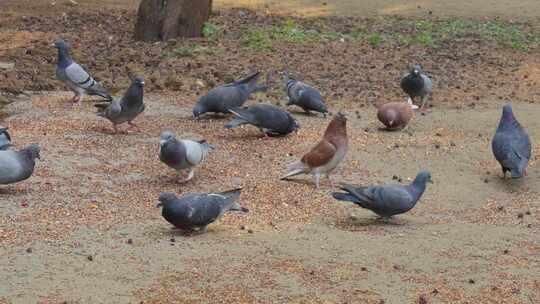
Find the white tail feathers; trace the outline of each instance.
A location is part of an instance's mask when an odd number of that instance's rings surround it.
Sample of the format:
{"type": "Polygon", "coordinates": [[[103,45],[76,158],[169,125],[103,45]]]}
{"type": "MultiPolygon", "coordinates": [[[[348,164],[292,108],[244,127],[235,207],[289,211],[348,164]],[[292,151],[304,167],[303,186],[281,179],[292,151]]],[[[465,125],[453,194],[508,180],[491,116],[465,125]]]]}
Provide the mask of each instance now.
{"type": "Polygon", "coordinates": [[[407,102],[411,107],[413,110],[419,109],[419,107],[413,104],[413,102],[411,98],[409,97],[407,100],[407,102]]]}
{"type": "Polygon", "coordinates": [[[287,179],[287,178],[301,174],[308,173],[310,169],[309,166],[308,166],[300,161],[299,161],[292,163],[287,166],[287,174],[280,179],[287,179]]]}

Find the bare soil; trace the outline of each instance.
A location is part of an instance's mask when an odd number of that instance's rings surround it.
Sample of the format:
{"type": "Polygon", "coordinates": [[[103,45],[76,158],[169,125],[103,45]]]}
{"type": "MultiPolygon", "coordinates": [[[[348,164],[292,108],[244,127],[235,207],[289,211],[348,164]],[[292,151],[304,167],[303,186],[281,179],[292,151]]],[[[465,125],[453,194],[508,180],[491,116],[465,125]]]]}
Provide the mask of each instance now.
{"type": "MultiPolygon", "coordinates": [[[[44,150],[33,177],[23,183],[0,187],[0,303],[540,303],[540,157],[534,151],[526,179],[504,180],[490,150],[490,141],[499,120],[501,105],[511,99],[518,119],[529,131],[535,151],[540,151],[540,62],[536,51],[525,52],[503,47],[471,37],[436,48],[384,44],[378,48],[368,44],[347,41],[318,44],[276,43],[273,51],[259,52],[244,47],[239,27],[246,25],[280,24],[286,17],[254,11],[220,10],[210,21],[227,30],[219,38],[171,42],[175,45],[133,42],[131,36],[134,12],[119,6],[104,8],[62,5],[52,8],[49,1],[0,2],[0,62],[16,62],[13,70],[0,72],[0,89],[11,92],[36,91],[4,107],[2,124],[10,127],[17,148],[38,141],[44,150]],[[222,128],[227,120],[211,117],[195,122],[189,115],[197,97],[213,86],[255,70],[276,71],[286,67],[322,90],[332,111],[343,110],[349,117],[348,130],[351,143],[349,156],[329,182],[325,180],[321,189],[316,191],[309,176],[292,183],[279,180],[287,164],[311,148],[320,137],[330,119],[294,113],[302,126],[298,134],[263,141],[255,128],[247,127],[229,131],[222,128]],[[55,50],[48,45],[60,35],[73,44],[74,56],[119,95],[128,83],[127,72],[144,74],[148,82],[147,111],[137,120],[144,132],[113,136],[108,122],[96,116],[91,101],[75,107],[66,104],[70,96],[54,78],[55,50]],[[173,191],[179,194],[224,190],[242,185],[241,202],[252,211],[248,215],[228,214],[204,235],[186,236],[171,229],[154,206],[160,191],[173,191]],[[339,182],[362,184],[409,182],[420,169],[430,169],[434,180],[416,208],[388,224],[379,223],[373,214],[330,198],[339,182]],[[436,82],[432,108],[427,116],[416,115],[407,132],[381,132],[373,104],[404,100],[397,81],[410,62],[421,62],[436,82]],[[158,161],[158,135],[166,129],[186,137],[204,138],[217,147],[189,184],[179,185],[172,181],[173,173],[158,161]],[[212,50],[189,57],[162,56],[173,48],[194,44],[212,50]]],[[[331,17],[295,20],[306,27],[342,31],[354,25],[382,26],[377,18],[331,17]]],[[[269,93],[256,95],[248,103],[267,102],[285,104],[280,81],[273,77],[269,93]]]]}

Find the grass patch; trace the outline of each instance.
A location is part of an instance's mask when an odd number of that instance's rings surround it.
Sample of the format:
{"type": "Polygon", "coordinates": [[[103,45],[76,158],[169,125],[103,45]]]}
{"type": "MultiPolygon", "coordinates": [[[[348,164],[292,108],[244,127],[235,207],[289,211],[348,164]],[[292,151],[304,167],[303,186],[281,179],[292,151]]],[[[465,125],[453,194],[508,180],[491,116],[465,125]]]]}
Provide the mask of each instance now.
{"type": "Polygon", "coordinates": [[[307,29],[292,19],[288,19],[279,25],[263,27],[251,26],[243,32],[245,44],[250,48],[259,51],[269,51],[273,49],[273,42],[285,42],[298,44],[307,43],[323,43],[331,41],[350,41],[367,43],[375,48],[379,47],[383,44],[388,43],[407,45],[415,44],[433,48],[439,47],[446,42],[457,39],[477,38],[496,43],[503,46],[525,51],[540,46],[540,33],[529,30],[524,26],[495,20],[489,21],[457,20],[401,20],[386,18],[383,27],[375,25],[371,28],[358,26],[347,32],[339,32],[333,31],[323,32],[307,29]]]}
{"type": "Polygon", "coordinates": [[[207,22],[206,22],[203,27],[202,33],[205,38],[212,38],[216,37],[219,32],[219,27],[211,23],[207,22]]]}

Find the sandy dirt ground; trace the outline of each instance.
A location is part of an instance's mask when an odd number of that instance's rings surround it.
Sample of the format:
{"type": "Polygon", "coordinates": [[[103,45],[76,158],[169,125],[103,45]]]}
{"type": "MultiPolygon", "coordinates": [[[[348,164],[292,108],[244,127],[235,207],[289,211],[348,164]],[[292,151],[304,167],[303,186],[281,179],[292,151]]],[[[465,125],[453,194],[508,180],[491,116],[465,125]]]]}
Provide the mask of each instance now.
{"type": "MultiPolygon", "coordinates": [[[[30,17],[20,15],[28,6],[9,6],[0,20],[0,62],[15,62],[14,70],[0,73],[0,88],[16,91],[38,91],[3,107],[1,124],[9,126],[17,148],[37,141],[43,149],[34,176],[23,183],[0,187],[0,303],[483,303],[540,303],[540,158],[536,152],[540,150],[540,65],[536,51],[524,52],[469,38],[427,49],[420,46],[401,47],[391,44],[376,48],[364,43],[276,44],[273,51],[259,53],[241,47],[236,29],[242,24],[278,24],[282,17],[251,13],[241,21],[236,10],[226,10],[212,17],[212,22],[229,30],[221,39],[196,42],[213,51],[186,58],[164,58],[159,55],[168,50],[165,46],[132,42],[126,34],[134,13],[127,11],[86,11],[66,6],[66,16],[48,9],[30,17]],[[314,146],[330,119],[294,113],[301,125],[299,133],[264,141],[254,127],[224,130],[227,120],[213,117],[195,121],[190,115],[195,98],[214,85],[255,68],[266,71],[287,67],[321,88],[333,113],[340,109],[347,114],[350,152],[331,180],[315,191],[309,176],[292,183],[279,180],[287,164],[314,146]],[[76,47],[75,54],[118,94],[126,87],[125,64],[148,78],[147,111],[137,120],[144,132],[112,136],[110,123],[96,116],[90,100],[77,107],[66,103],[70,95],[52,78],[56,52],[47,46],[57,35],[65,35],[76,47]],[[240,186],[244,188],[240,201],[252,211],[248,215],[228,214],[204,235],[187,236],[171,229],[155,207],[160,191],[186,193],[225,190],[240,186]],[[430,169],[434,180],[415,209],[383,225],[372,213],[332,199],[330,194],[340,182],[367,184],[409,182],[420,169],[430,169]],[[408,61],[421,61],[436,81],[432,108],[426,116],[416,115],[407,132],[380,131],[373,104],[404,99],[397,83],[408,61]],[[533,143],[533,155],[526,179],[504,180],[489,147],[504,101],[512,100],[517,118],[528,129],[533,143]],[[217,147],[189,184],[179,185],[172,181],[173,173],[158,161],[158,135],[165,129],[190,138],[204,138],[217,147]],[[117,36],[118,45],[104,49],[102,37],[117,36]]],[[[317,28],[341,29],[357,23],[379,25],[372,19],[332,18],[298,21],[317,28]]],[[[278,79],[272,80],[270,92],[257,94],[249,102],[285,103],[278,79]]]]}

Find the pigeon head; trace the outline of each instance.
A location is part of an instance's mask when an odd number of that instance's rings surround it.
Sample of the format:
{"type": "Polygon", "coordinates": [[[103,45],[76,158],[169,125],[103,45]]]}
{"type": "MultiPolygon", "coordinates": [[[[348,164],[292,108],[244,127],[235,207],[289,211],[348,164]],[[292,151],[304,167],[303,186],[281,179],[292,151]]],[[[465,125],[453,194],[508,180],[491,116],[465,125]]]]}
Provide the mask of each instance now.
{"type": "Polygon", "coordinates": [[[206,96],[202,96],[199,101],[196,105],[193,110],[193,117],[195,118],[199,118],[200,116],[201,115],[206,112],[204,104],[204,99],[205,101],[206,96]]]}
{"type": "Polygon", "coordinates": [[[417,64],[413,66],[412,66],[410,70],[411,71],[409,72],[415,76],[419,76],[421,74],[422,70],[421,66],[417,64]]]}
{"type": "Polygon", "coordinates": [[[69,47],[65,41],[61,39],[58,39],[54,42],[53,46],[58,49],[67,50],[69,47]]]}
{"type": "Polygon", "coordinates": [[[420,172],[419,172],[414,181],[413,180],[413,184],[425,185],[428,183],[433,183],[430,172],[424,170],[420,172]]]}
{"type": "Polygon", "coordinates": [[[143,77],[139,76],[135,77],[132,81],[132,84],[137,86],[140,87],[144,87],[145,83],[143,77]]]}
{"type": "Polygon", "coordinates": [[[159,202],[156,206],[157,208],[162,207],[170,202],[174,201],[177,198],[175,194],[171,192],[161,192],[159,196],[159,202]]]}
{"type": "Polygon", "coordinates": [[[32,144],[27,147],[23,149],[24,153],[27,155],[29,159],[34,160],[37,158],[38,159],[40,159],[40,148],[38,144],[32,144]]]}
{"type": "Polygon", "coordinates": [[[514,117],[512,107],[510,103],[506,103],[503,107],[502,119],[505,121],[513,121],[514,119],[514,117]]]}
{"type": "Polygon", "coordinates": [[[166,143],[170,141],[175,139],[175,135],[171,132],[169,131],[165,131],[161,133],[160,138],[160,145],[162,146],[166,143]]]}

